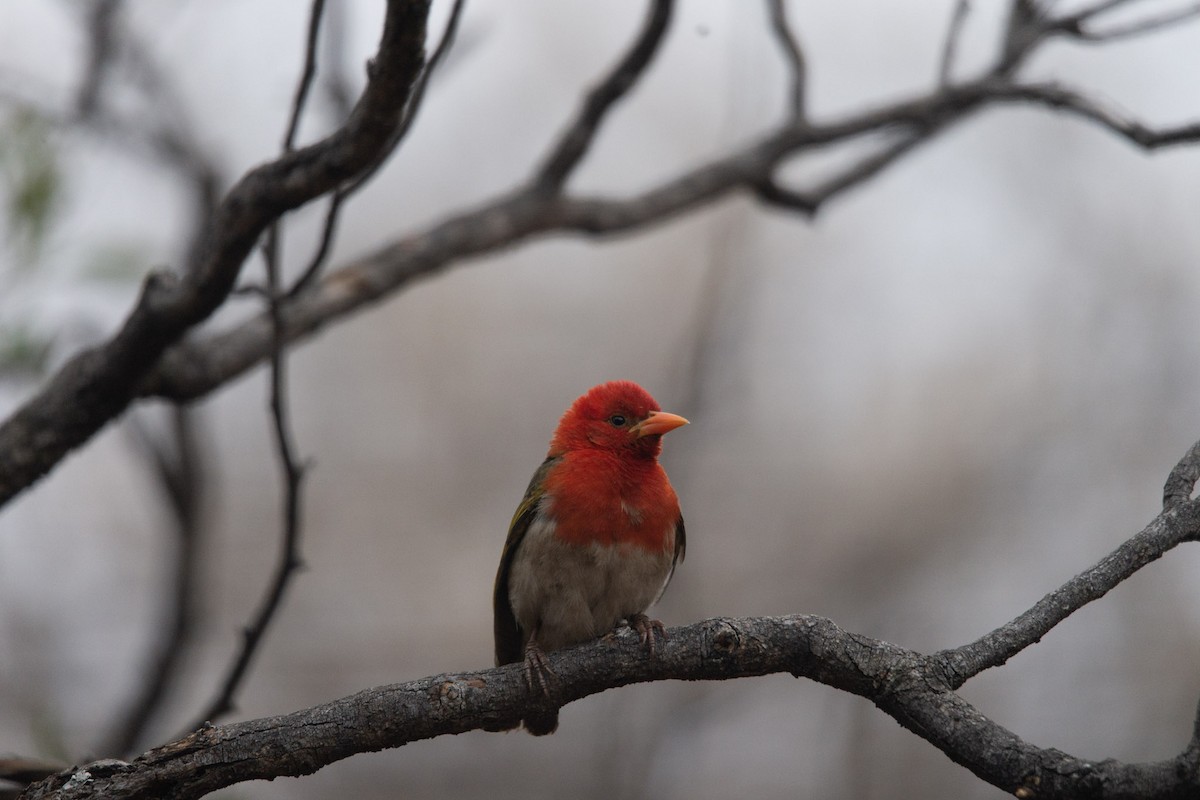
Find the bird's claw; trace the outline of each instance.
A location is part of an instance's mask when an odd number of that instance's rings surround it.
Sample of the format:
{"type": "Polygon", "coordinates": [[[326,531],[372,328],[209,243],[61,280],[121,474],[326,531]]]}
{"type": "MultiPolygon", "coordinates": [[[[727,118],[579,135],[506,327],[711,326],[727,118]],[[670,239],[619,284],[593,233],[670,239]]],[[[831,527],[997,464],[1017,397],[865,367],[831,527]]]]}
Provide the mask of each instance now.
{"type": "Polygon", "coordinates": [[[549,696],[550,692],[549,687],[550,682],[557,680],[557,675],[549,665],[541,648],[532,640],[525,646],[524,675],[527,686],[530,692],[535,692],[535,683],[543,696],[549,696]]]}
{"type": "Polygon", "coordinates": [[[656,638],[655,633],[661,636],[665,642],[669,637],[661,620],[651,619],[644,614],[639,613],[631,616],[627,619],[628,626],[637,633],[642,644],[648,651],[651,656],[655,656],[656,638]]]}

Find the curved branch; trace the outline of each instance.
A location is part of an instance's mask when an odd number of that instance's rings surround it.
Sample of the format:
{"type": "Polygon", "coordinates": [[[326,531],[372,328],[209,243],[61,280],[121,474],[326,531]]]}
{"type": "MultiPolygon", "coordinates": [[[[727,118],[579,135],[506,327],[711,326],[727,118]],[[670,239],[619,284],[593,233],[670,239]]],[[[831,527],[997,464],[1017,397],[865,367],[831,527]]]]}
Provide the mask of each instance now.
{"type": "Polygon", "coordinates": [[[633,87],[658,50],[669,24],[673,8],[673,0],[654,0],[643,28],[629,51],[605,78],[589,92],[577,118],[569,125],[539,171],[533,182],[541,192],[554,192],[561,188],[571,173],[583,158],[609,109],[633,87]]]}
{"type": "Polygon", "coordinates": [[[82,444],[110,420],[125,411],[143,377],[164,352],[190,328],[209,316],[227,297],[244,260],[263,231],[283,213],[323,194],[368,165],[400,120],[403,103],[421,69],[429,0],[390,0],[379,50],[370,66],[368,86],[346,125],[320,142],[253,169],[237,183],[215,211],[205,238],[182,277],[164,273],[151,273],[132,312],[111,339],[74,357],[34,396],[0,426],[0,505],[9,500],[50,470],[68,452],[82,444]]]}
{"type": "MultiPolygon", "coordinates": [[[[809,615],[711,620],[670,630],[670,637],[651,659],[632,634],[547,655],[558,679],[554,701],[563,704],[615,687],[656,680],[723,680],[785,672],[868,698],[903,725],[988,782],[1024,797],[1095,798],[1185,798],[1200,792],[1200,754],[1189,748],[1173,759],[1151,763],[1093,762],[1029,744],[980,713],[938,679],[936,661],[888,643],[846,631],[827,619],[809,615]]],[[[519,721],[530,700],[520,664],[475,672],[439,675],[374,689],[286,715],[200,729],[182,739],[147,752],[131,763],[109,761],[67,770],[28,789],[24,798],[137,798],[158,796],[169,786],[172,798],[187,800],[244,781],[310,773],[353,754],[380,750],[442,735],[507,727],[519,721]]]]}
{"type": "Polygon", "coordinates": [[[1173,508],[1183,503],[1189,499],[1194,491],[1197,483],[1200,479],[1200,441],[1197,441],[1187,452],[1172,470],[1164,486],[1163,499],[1164,511],[1173,508]]]}
{"type": "Polygon", "coordinates": [[[1026,648],[1036,643],[1058,624],[1083,606],[1102,597],[1131,575],[1183,542],[1196,541],[1200,532],[1200,506],[1186,501],[1166,510],[1145,528],[1095,565],[1044,597],[1017,618],[969,644],[934,654],[942,662],[948,685],[955,689],[984,670],[1001,665],[1026,648]]]}
{"type": "MultiPolygon", "coordinates": [[[[771,202],[810,213],[813,194],[827,199],[874,173],[895,158],[873,167],[866,161],[817,189],[784,189],[773,182],[776,169],[791,158],[862,135],[901,128],[914,145],[985,107],[1006,103],[1037,103],[1087,119],[1146,149],[1200,141],[1200,122],[1158,130],[1112,111],[1087,96],[1053,84],[1017,84],[1011,75],[1040,44],[1058,33],[1059,20],[1028,0],[1015,2],[1000,62],[982,79],[937,89],[924,97],[886,105],[834,123],[812,127],[794,119],[745,148],[688,171],[640,195],[619,199],[572,198],[562,195],[562,185],[585,154],[609,108],[633,85],[657,50],[669,22],[671,2],[658,0],[635,43],[617,67],[599,84],[529,184],[434,227],[408,237],[297,291],[280,305],[288,344],[398,289],[414,277],[428,275],[466,257],[518,244],[533,236],[565,231],[597,235],[625,232],[657,224],[735,191],[750,191],[771,202]]],[[[376,162],[403,121],[402,109],[420,72],[428,0],[390,0],[381,46],[363,97],[345,127],[323,141],[252,171],[235,187],[213,216],[207,237],[183,277],[150,275],[138,305],[112,340],[69,361],[38,395],[0,426],[0,505],[13,497],[127,407],[133,396],[159,395],[184,400],[199,397],[264,360],[270,351],[270,322],[262,316],[197,343],[176,344],[181,335],[225,301],[244,258],[262,231],[281,213],[349,181],[376,162]]],[[[1085,10],[1088,19],[1117,4],[1104,0],[1085,10]]]]}
{"type": "Polygon", "coordinates": [[[788,22],[784,0],[768,0],[768,12],[771,30],[779,45],[789,69],[791,80],[788,97],[790,114],[797,119],[805,117],[807,74],[807,62],[802,48],[788,22]]]}
{"type": "MultiPolygon", "coordinates": [[[[432,275],[460,260],[525,242],[535,236],[568,232],[601,235],[620,234],[659,224],[716,199],[744,190],[781,204],[784,192],[798,201],[791,206],[805,212],[870,178],[919,144],[989,106],[1016,103],[1042,104],[1096,123],[1146,149],[1200,141],[1200,122],[1159,130],[1123,118],[1075,92],[1053,84],[1017,84],[991,77],[940,89],[918,99],[895,103],[822,125],[796,120],[721,158],[683,172],[640,195],[611,199],[573,197],[522,188],[413,234],[345,266],[287,300],[282,307],[285,335],[289,342],[307,336],[405,286],[415,278],[432,275]],[[777,169],[788,160],[866,135],[888,132],[900,128],[905,137],[813,189],[763,191],[777,169]]],[[[171,348],[139,388],[139,394],[185,400],[197,399],[263,361],[271,350],[270,321],[261,315],[227,331],[171,348]]]]}
{"type": "MultiPolygon", "coordinates": [[[[1200,501],[1187,500],[1170,507],[1098,565],[1068,582],[1009,624],[964,647],[928,656],[845,630],[828,619],[811,615],[738,619],[714,619],[673,630],[654,655],[648,655],[635,634],[630,633],[547,654],[556,679],[549,697],[531,696],[521,664],[462,674],[445,674],[374,689],[286,715],[200,729],[179,740],[151,750],[130,763],[110,760],[61,772],[28,789],[25,798],[138,798],[159,796],[168,788],[176,800],[191,799],[246,780],[308,774],[353,754],[397,747],[418,740],[479,729],[493,731],[510,729],[526,716],[531,702],[562,705],[608,689],[655,680],[720,680],[785,672],[867,698],[903,725],[987,782],[1021,797],[1166,800],[1200,795],[1200,708],[1191,740],[1176,758],[1152,763],[1095,762],[1029,744],[981,713],[954,692],[965,680],[1040,639],[1056,623],[1180,543],[1200,539],[1200,501]]],[[[1194,462],[1194,447],[1172,471],[1172,479],[1194,462]]]]}

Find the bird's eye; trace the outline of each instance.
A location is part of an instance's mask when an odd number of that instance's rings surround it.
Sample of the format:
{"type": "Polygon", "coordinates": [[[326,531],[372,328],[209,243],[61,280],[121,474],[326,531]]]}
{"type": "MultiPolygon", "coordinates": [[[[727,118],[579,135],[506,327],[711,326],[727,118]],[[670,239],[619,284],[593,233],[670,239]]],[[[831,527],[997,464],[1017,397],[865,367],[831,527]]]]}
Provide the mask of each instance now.
{"type": "Polygon", "coordinates": [[[624,416],[617,414],[610,417],[609,421],[612,425],[616,427],[620,427],[624,426],[626,422],[626,418],[624,416]]]}

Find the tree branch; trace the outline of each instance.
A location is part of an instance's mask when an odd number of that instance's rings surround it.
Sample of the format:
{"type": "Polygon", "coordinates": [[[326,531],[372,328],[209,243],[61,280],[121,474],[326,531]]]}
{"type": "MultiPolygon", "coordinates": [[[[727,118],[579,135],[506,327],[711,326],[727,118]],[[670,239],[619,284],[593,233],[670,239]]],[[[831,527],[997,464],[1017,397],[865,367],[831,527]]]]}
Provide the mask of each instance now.
{"type": "Polygon", "coordinates": [[[768,0],[768,10],[772,31],[780,46],[789,68],[791,79],[789,95],[789,109],[792,116],[797,119],[805,118],[807,71],[807,66],[803,50],[788,24],[784,0],[768,0]]]}
{"type": "MultiPolygon", "coordinates": [[[[283,485],[282,517],[279,554],[275,569],[261,604],[251,621],[243,628],[241,644],[229,666],[215,698],[191,728],[195,729],[221,717],[235,708],[235,699],[255,654],[278,610],[293,576],[303,566],[300,553],[302,488],[306,468],[297,460],[290,421],[287,375],[287,357],[282,332],[280,305],[283,299],[281,274],[283,221],[278,219],[270,226],[262,249],[266,279],[265,301],[271,321],[272,343],[270,358],[269,402],[273,441],[283,485]]],[[[293,152],[300,120],[305,110],[309,93],[317,72],[317,52],[325,0],[312,0],[303,68],[295,89],[292,109],[283,139],[282,150],[284,155],[293,152]]],[[[318,255],[328,251],[329,231],[318,246],[318,255]]],[[[335,207],[330,214],[331,225],[336,218],[335,207]]]]}
{"type": "Polygon", "coordinates": [[[1098,30],[1089,25],[1099,16],[1131,1],[1129,0],[1110,0],[1094,6],[1084,8],[1074,13],[1054,20],[1049,26],[1049,32],[1090,44],[1103,43],[1140,36],[1174,26],[1200,15],[1200,3],[1195,3],[1135,21],[1098,30]]]}
{"type": "MultiPolygon", "coordinates": [[[[810,615],[713,620],[670,630],[670,638],[649,658],[634,635],[547,654],[557,678],[555,702],[566,703],[616,687],[657,680],[723,680],[787,672],[870,699],[900,723],[991,784],[1024,797],[1183,799],[1200,791],[1200,762],[1194,749],[1162,762],[1127,764],[1111,760],[1095,762],[1029,744],[992,721],[944,685],[938,674],[938,662],[888,643],[843,630],[830,620],[810,615]]],[[[68,770],[28,789],[24,798],[144,798],[161,796],[168,786],[173,799],[188,800],[243,781],[309,774],[356,753],[376,751],[442,735],[507,726],[522,718],[530,701],[520,664],[475,672],[446,674],[369,690],[291,714],[201,729],[179,740],[147,752],[131,763],[109,761],[68,770]]]]}
{"type": "Polygon", "coordinates": [[[601,82],[589,92],[577,117],[564,132],[533,180],[538,191],[550,194],[559,190],[586,153],[609,109],[633,87],[658,50],[669,24],[674,4],[672,0],[653,0],[649,14],[641,32],[625,56],[601,82]]]}
{"type": "Polygon", "coordinates": [[[948,86],[952,81],[954,64],[956,59],[958,47],[970,8],[969,0],[957,0],[951,18],[943,45],[938,72],[938,85],[942,87],[948,86]]]}
{"type": "Polygon", "coordinates": [[[1102,597],[1130,576],[1181,543],[1196,540],[1200,525],[1197,505],[1188,501],[1171,506],[1145,528],[1095,565],[1044,597],[1036,604],[1015,619],[967,645],[937,653],[934,657],[943,661],[949,687],[956,688],[984,670],[1001,665],[1029,646],[1036,643],[1058,624],[1083,606],[1102,597]]]}
{"type": "Polygon", "coordinates": [[[95,0],[87,11],[88,57],[82,81],[75,100],[76,113],[83,118],[90,116],[100,104],[100,93],[106,81],[106,76],[113,63],[118,38],[115,32],[123,0],[95,0]]]}
{"type": "Polygon", "coordinates": [[[344,203],[370,181],[396,150],[411,129],[423,104],[426,91],[432,76],[453,44],[465,5],[465,0],[455,0],[444,31],[439,43],[412,87],[401,121],[371,165],[365,169],[352,181],[337,188],[331,195],[324,222],[320,242],[308,265],[288,291],[288,295],[292,296],[307,288],[320,273],[330,253],[344,203]]]}
{"type": "Polygon", "coordinates": [[[128,708],[118,715],[117,721],[98,747],[98,752],[115,756],[126,756],[132,753],[179,675],[186,649],[191,639],[199,606],[197,591],[200,581],[201,562],[199,553],[205,525],[201,502],[205,491],[205,469],[201,446],[195,431],[194,409],[174,403],[168,410],[171,422],[173,449],[157,441],[136,422],[136,414],[129,417],[130,429],[154,470],[155,477],[166,499],[174,524],[174,551],[170,584],[163,606],[163,623],[149,653],[146,677],[128,708]]]}
{"type": "Polygon", "coordinates": [[[1163,504],[1164,510],[1169,510],[1187,501],[1191,496],[1200,477],[1200,441],[1197,441],[1187,452],[1170,473],[1164,485],[1163,498],[1163,504]]]}
{"type": "MultiPolygon", "coordinates": [[[[1076,92],[1051,84],[1013,84],[1004,79],[988,77],[944,88],[918,99],[895,103],[825,124],[788,123],[735,152],[684,172],[639,195],[612,199],[548,196],[531,189],[519,189],[411,235],[347,265],[287,301],[282,312],[288,341],[305,337],[422,277],[432,275],[457,261],[524,242],[536,236],[568,232],[602,235],[623,233],[658,224],[738,190],[762,194],[762,187],[786,160],[858,137],[899,128],[909,133],[894,153],[877,154],[814,192],[823,203],[883,169],[917,144],[989,106],[1022,103],[1042,105],[1094,122],[1146,150],[1200,141],[1200,122],[1158,130],[1127,119],[1076,92]]],[[[200,397],[262,361],[270,350],[269,320],[259,316],[229,330],[171,348],[138,390],[143,395],[187,399],[200,397]]],[[[800,194],[797,208],[808,213],[812,198],[800,194]]]]}
{"type": "MultiPolygon", "coordinates": [[[[596,88],[529,184],[380,250],[293,294],[280,308],[288,344],[404,286],[412,278],[434,273],[456,261],[550,233],[614,234],[654,225],[738,190],[757,193],[762,199],[812,213],[803,192],[790,192],[772,183],[782,162],[856,136],[901,127],[922,140],[984,108],[1009,103],[1041,104],[1089,120],[1146,149],[1200,141],[1200,122],[1161,129],[1127,118],[1083,94],[1052,84],[1019,84],[1011,76],[1036,47],[1056,34],[1058,21],[1032,0],[1015,0],[999,63],[982,78],[953,86],[942,86],[924,97],[889,104],[831,124],[811,126],[793,120],[729,155],[684,172],[641,195],[615,199],[574,198],[561,195],[562,186],[589,147],[607,111],[643,73],[666,31],[672,3],[659,0],[627,56],[596,88]]],[[[259,234],[284,211],[344,184],[377,162],[404,116],[398,122],[395,98],[407,96],[418,76],[427,2],[392,0],[378,57],[362,100],[345,127],[325,140],[251,172],[231,192],[212,220],[208,237],[183,281],[153,274],[122,330],[109,342],[69,361],[40,393],[0,427],[0,505],[15,496],[126,407],[132,396],[158,395],[185,400],[199,397],[265,359],[270,351],[270,324],[264,315],[198,342],[176,343],[180,336],[223,302],[246,254],[259,234]]],[[[1105,0],[1074,15],[1086,20],[1119,4],[1105,0]]]]}
{"type": "Polygon", "coordinates": [[[133,310],[113,338],[74,357],[38,392],[0,426],[0,505],[40,478],[68,452],[87,441],[102,426],[125,410],[146,373],[164,352],[190,328],[209,316],[226,299],[244,260],[268,225],[281,215],[353,177],[371,161],[401,119],[401,99],[406,98],[422,66],[428,0],[390,0],[379,50],[369,69],[369,80],[363,95],[345,126],[320,142],[253,169],[236,184],[216,210],[204,241],[182,277],[161,273],[150,274],[133,310]]]}
{"type": "MultiPolygon", "coordinates": [[[[187,800],[242,781],[308,774],[353,754],[403,746],[409,742],[479,729],[495,731],[513,727],[534,704],[563,705],[599,692],[635,683],[662,680],[720,680],[788,672],[869,699],[901,724],[986,781],[1019,797],[1163,800],[1194,798],[1200,791],[1200,708],[1191,740],[1176,758],[1152,763],[1083,760],[1052,748],[1035,747],[988,718],[955,693],[966,680],[1041,639],[1055,624],[1182,542],[1200,540],[1200,501],[1185,500],[1167,509],[1105,559],[1044,598],[1012,622],[969,645],[929,656],[844,630],[828,619],[810,615],[736,619],[715,619],[676,629],[651,656],[632,632],[546,655],[557,679],[546,698],[529,690],[521,663],[464,674],[445,674],[370,690],[291,714],[216,727],[205,725],[181,739],[145,753],[131,763],[108,761],[67,770],[30,787],[24,798],[144,798],[161,796],[169,786],[171,798],[187,800]]],[[[1194,465],[1199,444],[1172,471],[1168,484],[1194,465]]]]}

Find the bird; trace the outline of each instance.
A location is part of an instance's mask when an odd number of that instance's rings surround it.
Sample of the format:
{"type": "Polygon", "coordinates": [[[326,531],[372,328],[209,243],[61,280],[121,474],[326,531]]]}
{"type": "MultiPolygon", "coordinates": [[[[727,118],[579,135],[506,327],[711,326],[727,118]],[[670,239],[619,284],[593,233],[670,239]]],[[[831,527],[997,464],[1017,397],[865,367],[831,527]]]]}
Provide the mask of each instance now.
{"type": "MultiPolygon", "coordinates": [[[[662,435],[689,423],[684,417],[663,411],[648,391],[632,381],[618,380],[596,385],[574,401],[562,416],[550,442],[546,458],[534,474],[510,524],[494,586],[494,632],[496,665],[523,662],[527,688],[549,695],[549,682],[555,677],[543,654],[612,633],[622,622],[636,631],[650,654],[654,655],[655,635],[666,636],[662,622],[648,618],[644,612],[659,599],[685,554],[685,528],[677,496],[659,460],[662,435]]],[[[544,707],[526,714],[523,722],[528,733],[545,736],[558,728],[558,709],[544,707]]]]}

